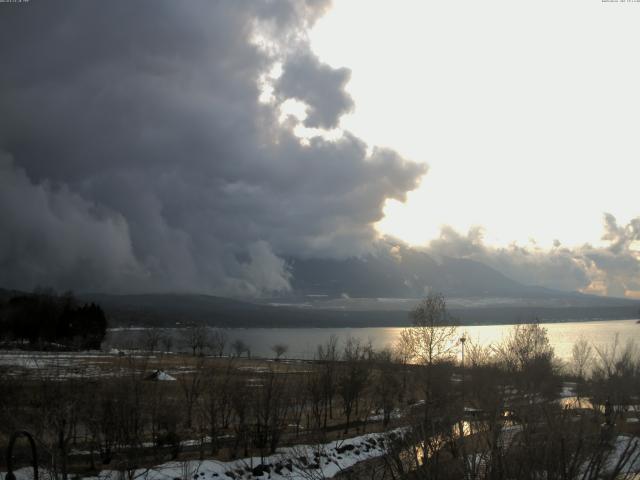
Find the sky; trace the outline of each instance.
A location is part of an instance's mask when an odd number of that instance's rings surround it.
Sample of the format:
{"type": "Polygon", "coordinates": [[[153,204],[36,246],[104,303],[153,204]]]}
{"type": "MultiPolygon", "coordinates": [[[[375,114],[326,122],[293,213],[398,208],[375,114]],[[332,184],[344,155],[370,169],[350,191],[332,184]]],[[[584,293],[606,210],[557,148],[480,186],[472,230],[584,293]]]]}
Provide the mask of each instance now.
{"type": "Polygon", "coordinates": [[[607,4],[597,1],[371,2],[314,0],[126,1],[70,0],[64,4],[35,0],[0,4],[0,222],[0,286],[27,289],[40,285],[84,291],[125,292],[177,291],[260,297],[291,290],[290,258],[343,258],[372,255],[402,242],[435,256],[470,258],[487,264],[523,283],[614,296],[640,296],[640,217],[635,186],[638,169],[638,68],[634,59],[640,4],[607,4]]]}
{"type": "Polygon", "coordinates": [[[364,11],[360,2],[340,1],[318,22],[311,33],[312,47],[322,60],[333,66],[348,66],[353,71],[347,88],[357,107],[342,119],[341,125],[368,141],[391,146],[406,156],[429,165],[429,172],[405,204],[389,200],[379,230],[400,237],[413,244],[423,244],[439,236],[441,226],[448,225],[463,233],[475,226],[483,226],[488,243],[498,245],[537,243],[550,248],[556,240],[567,246],[601,243],[603,213],[612,213],[624,225],[640,214],[637,186],[640,170],[640,144],[636,138],[640,127],[640,68],[634,60],[639,39],[640,4],[612,4],[595,0],[516,2],[506,0],[443,2],[401,0],[394,2],[371,0],[364,11]]]}

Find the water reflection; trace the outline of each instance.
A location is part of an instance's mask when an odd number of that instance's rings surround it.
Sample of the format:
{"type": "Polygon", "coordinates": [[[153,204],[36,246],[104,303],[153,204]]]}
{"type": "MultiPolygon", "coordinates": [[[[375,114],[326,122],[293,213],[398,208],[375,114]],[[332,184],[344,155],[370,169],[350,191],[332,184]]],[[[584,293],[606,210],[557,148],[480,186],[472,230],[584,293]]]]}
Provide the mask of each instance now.
{"type": "MultiPolygon", "coordinates": [[[[446,449],[455,449],[460,448],[458,444],[461,439],[476,436],[488,432],[490,428],[490,424],[486,421],[468,420],[462,420],[451,426],[450,431],[437,435],[433,436],[421,441],[415,441],[410,446],[400,453],[400,458],[403,463],[406,470],[409,471],[424,465],[429,459],[446,451],[446,449]]],[[[508,449],[523,429],[521,425],[513,422],[505,415],[503,420],[500,421],[500,432],[498,436],[498,446],[502,449],[508,449]]],[[[410,438],[405,438],[410,442],[410,438]]]]}
{"type": "MultiPolygon", "coordinates": [[[[558,399],[559,404],[564,408],[575,409],[588,409],[592,410],[596,408],[588,398],[583,397],[570,396],[558,399]]],[[[604,413],[604,406],[598,405],[597,409],[604,413]]]]}

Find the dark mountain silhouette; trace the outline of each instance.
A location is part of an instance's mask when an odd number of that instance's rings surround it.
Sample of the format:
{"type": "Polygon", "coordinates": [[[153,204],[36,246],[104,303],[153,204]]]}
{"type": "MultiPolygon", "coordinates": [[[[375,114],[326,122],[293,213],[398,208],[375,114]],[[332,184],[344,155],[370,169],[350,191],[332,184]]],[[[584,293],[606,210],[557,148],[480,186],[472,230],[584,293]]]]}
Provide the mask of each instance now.
{"type": "MultiPolygon", "coordinates": [[[[382,309],[373,302],[362,308],[351,308],[347,307],[331,308],[322,302],[280,306],[263,303],[244,302],[232,299],[202,295],[176,294],[122,295],[85,294],[78,297],[85,301],[99,302],[108,315],[110,327],[125,326],[149,326],[178,327],[196,324],[226,327],[352,327],[407,326],[410,322],[407,310],[416,302],[408,302],[405,306],[382,309]]],[[[601,303],[571,305],[567,306],[550,305],[538,306],[530,304],[514,306],[495,305],[464,307],[453,304],[449,311],[462,324],[495,324],[528,321],[538,318],[547,321],[558,321],[608,319],[636,319],[640,303],[603,298],[601,303]]]]}
{"type": "Polygon", "coordinates": [[[402,249],[395,255],[384,253],[358,258],[351,258],[343,260],[323,259],[305,259],[289,258],[294,295],[326,295],[330,297],[346,296],[372,298],[381,297],[420,298],[429,290],[440,292],[446,296],[467,297],[544,297],[556,292],[542,287],[523,285],[507,277],[489,266],[473,260],[444,257],[437,261],[426,253],[410,249],[402,249]]]}

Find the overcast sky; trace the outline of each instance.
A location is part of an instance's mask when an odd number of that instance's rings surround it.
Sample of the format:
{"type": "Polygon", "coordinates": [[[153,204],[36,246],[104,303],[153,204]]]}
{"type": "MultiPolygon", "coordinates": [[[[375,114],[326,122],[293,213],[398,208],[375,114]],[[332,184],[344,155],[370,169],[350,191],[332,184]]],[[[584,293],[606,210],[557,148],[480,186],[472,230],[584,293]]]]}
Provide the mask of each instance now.
{"type": "Polygon", "coordinates": [[[72,1],[62,3],[33,0],[23,4],[0,4],[0,274],[0,286],[28,289],[40,285],[98,291],[192,291],[223,294],[262,295],[289,289],[288,256],[345,257],[379,251],[376,242],[385,234],[437,254],[479,259],[524,282],[618,296],[640,294],[638,195],[639,74],[635,54],[640,4],[611,5],[597,1],[378,2],[318,1],[72,1]]]}

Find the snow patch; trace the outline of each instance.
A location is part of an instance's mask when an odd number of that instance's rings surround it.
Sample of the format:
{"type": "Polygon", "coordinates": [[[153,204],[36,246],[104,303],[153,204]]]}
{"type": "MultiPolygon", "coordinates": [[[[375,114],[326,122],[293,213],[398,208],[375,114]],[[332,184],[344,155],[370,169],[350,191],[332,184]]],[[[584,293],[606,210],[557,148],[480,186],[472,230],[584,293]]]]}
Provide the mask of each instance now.
{"type": "Polygon", "coordinates": [[[150,375],[151,376],[147,377],[148,380],[159,381],[176,381],[176,378],[166,373],[165,371],[161,370],[156,370],[155,372],[150,375]]]}

